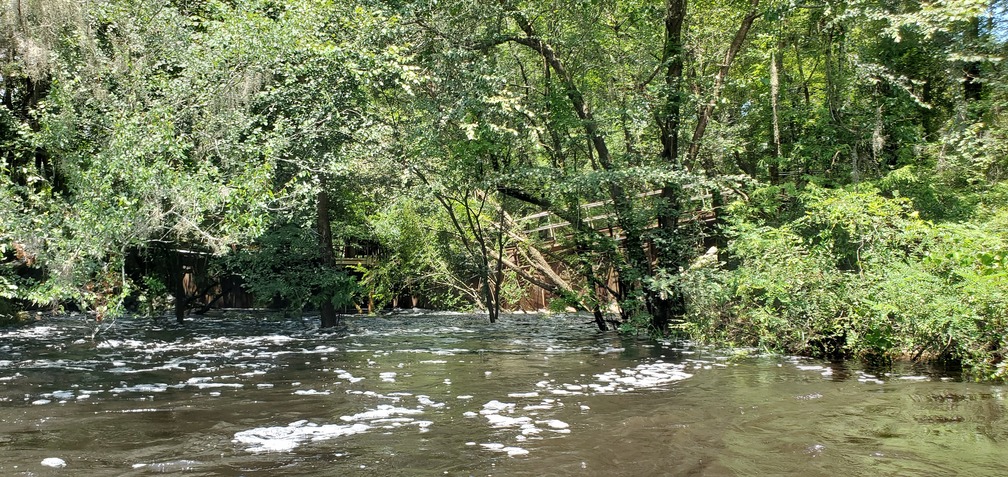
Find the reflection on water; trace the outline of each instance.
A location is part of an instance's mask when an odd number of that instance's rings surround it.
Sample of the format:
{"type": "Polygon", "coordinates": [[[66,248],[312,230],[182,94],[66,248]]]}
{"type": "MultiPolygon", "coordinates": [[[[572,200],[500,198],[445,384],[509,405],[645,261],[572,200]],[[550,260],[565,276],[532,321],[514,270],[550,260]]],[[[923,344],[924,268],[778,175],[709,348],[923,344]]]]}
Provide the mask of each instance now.
{"type": "Polygon", "coordinates": [[[324,333],[305,322],[230,317],[195,320],[183,327],[126,318],[92,342],[87,325],[73,318],[54,319],[0,334],[0,475],[415,475],[1005,475],[1008,471],[1008,423],[1003,386],[963,383],[932,370],[907,367],[886,373],[845,364],[777,357],[745,358],[596,333],[584,317],[511,316],[490,327],[483,317],[467,315],[415,315],[352,319],[347,334],[324,333]]]}

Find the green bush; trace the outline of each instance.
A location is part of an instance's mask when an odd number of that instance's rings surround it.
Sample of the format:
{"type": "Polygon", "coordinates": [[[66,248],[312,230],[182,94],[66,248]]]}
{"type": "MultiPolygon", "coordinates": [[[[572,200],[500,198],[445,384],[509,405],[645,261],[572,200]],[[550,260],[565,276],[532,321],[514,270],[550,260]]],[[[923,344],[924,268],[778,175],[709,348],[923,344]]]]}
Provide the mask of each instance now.
{"type": "Polygon", "coordinates": [[[300,310],[309,304],[316,309],[327,301],[337,308],[348,306],[360,295],[357,280],[341,267],[321,267],[320,249],[316,238],[310,230],[291,224],[283,224],[270,230],[251,245],[223,258],[223,268],[231,273],[241,276],[247,289],[256,297],[257,305],[294,311],[300,310]]]}
{"type": "MultiPolygon", "coordinates": [[[[1008,379],[1004,362],[1008,347],[1005,337],[1008,309],[1008,209],[996,202],[974,214],[953,214],[972,218],[968,221],[937,223],[921,219],[921,207],[937,207],[927,196],[928,185],[903,168],[875,183],[829,189],[811,185],[800,191],[787,209],[803,211],[778,225],[768,218],[768,197],[781,198],[780,187],[753,194],[753,201],[732,205],[729,231],[730,270],[716,264],[682,274],[690,310],[685,328],[694,338],[804,355],[857,357],[875,360],[909,359],[951,361],[965,364],[979,378],[1008,379]],[[901,192],[916,188],[912,199],[901,192]]],[[[973,198],[956,204],[984,203],[973,198]]],[[[935,218],[943,214],[933,211],[926,214],[935,218]]]]}

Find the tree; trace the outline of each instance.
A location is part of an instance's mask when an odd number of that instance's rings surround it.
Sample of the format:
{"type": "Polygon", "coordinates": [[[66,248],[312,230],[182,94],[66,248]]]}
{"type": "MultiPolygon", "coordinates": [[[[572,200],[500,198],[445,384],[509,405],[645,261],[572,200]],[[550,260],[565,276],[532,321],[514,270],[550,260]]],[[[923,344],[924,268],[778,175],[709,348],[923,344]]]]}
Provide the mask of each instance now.
{"type": "Polygon", "coordinates": [[[51,62],[41,66],[30,62],[31,48],[13,60],[27,72],[25,83],[48,85],[27,108],[23,138],[34,147],[35,164],[14,164],[11,170],[26,227],[11,230],[11,237],[44,273],[25,288],[22,297],[40,304],[74,300],[81,309],[116,314],[135,287],[125,269],[125,259],[132,249],[163,243],[206,248],[219,253],[243,237],[257,233],[257,221],[269,190],[263,187],[271,172],[267,163],[260,162],[257,145],[243,136],[250,91],[254,90],[258,75],[240,62],[240,53],[222,59],[210,45],[227,46],[226,37],[206,35],[205,26],[175,9],[152,3],[115,2],[91,9],[61,6],[71,12],[63,23],[45,23],[48,8],[37,14],[28,12],[29,2],[16,2],[18,24],[58,30],[62,34],[30,36],[30,45],[51,62]]]}
{"type": "MultiPolygon", "coordinates": [[[[480,141],[484,149],[497,151],[469,169],[514,202],[512,213],[546,211],[571,225],[575,253],[589,266],[580,266],[586,286],[604,290],[620,303],[624,321],[636,316],[651,316],[646,326],[663,333],[671,317],[677,315],[675,289],[655,289],[657,270],[673,274],[696,254],[698,236],[692,228],[679,228],[680,217],[695,205],[682,186],[707,179],[689,171],[687,162],[681,161],[679,137],[689,125],[680,112],[693,106],[682,74],[688,57],[686,2],[670,1],[663,8],[631,2],[556,2],[536,3],[504,1],[477,5],[422,3],[413,21],[421,37],[419,57],[426,59],[432,77],[441,78],[436,95],[459,84],[476,85],[454,91],[462,99],[453,105],[440,103],[435,112],[442,124],[470,131],[465,141],[480,141]],[[610,214],[601,231],[585,217],[582,206],[602,200],[610,214]],[[601,272],[615,269],[618,285],[610,290],[601,272]],[[507,133],[488,137],[483,130],[507,133]],[[664,191],[657,198],[649,192],[656,189],[664,191]],[[661,228],[651,230],[656,218],[661,228]]],[[[700,109],[689,153],[694,161],[729,70],[760,10],[754,1],[743,14],[738,34],[725,51],[711,99],[700,109]]],[[[606,322],[597,313],[601,328],[606,322]]]]}
{"type": "MultiPolygon", "coordinates": [[[[190,249],[222,254],[260,234],[272,223],[275,209],[296,209],[308,190],[318,211],[319,253],[333,269],[328,203],[333,190],[326,185],[342,150],[361,122],[364,100],[358,78],[379,76],[368,68],[368,50],[356,48],[351,27],[374,12],[336,4],[251,2],[233,6],[225,2],[209,2],[193,8],[166,2],[120,2],[95,5],[62,4],[52,12],[28,2],[15,2],[17,12],[4,11],[12,32],[11,47],[29,45],[9,55],[13,65],[25,71],[24,76],[4,76],[5,84],[31,85],[31,89],[5,87],[8,139],[22,145],[8,153],[4,189],[17,198],[17,227],[3,231],[45,273],[22,289],[21,296],[36,303],[77,301],[80,308],[115,313],[136,286],[126,269],[126,257],[134,251],[158,247],[169,250],[190,249]]],[[[186,299],[180,271],[166,274],[176,292],[177,316],[181,321],[186,299]]],[[[332,300],[319,300],[328,324],[333,323],[332,300]]]]}

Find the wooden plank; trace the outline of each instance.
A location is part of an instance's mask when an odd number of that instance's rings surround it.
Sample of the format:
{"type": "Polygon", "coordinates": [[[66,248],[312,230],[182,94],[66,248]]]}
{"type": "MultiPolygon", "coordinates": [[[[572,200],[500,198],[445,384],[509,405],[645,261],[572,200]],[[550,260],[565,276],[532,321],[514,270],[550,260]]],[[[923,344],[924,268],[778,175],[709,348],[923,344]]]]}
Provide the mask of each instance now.
{"type": "Polygon", "coordinates": [[[377,264],[377,259],[374,257],[339,257],[335,259],[335,265],[347,267],[364,266],[373,266],[377,264]]]}
{"type": "MultiPolygon", "coordinates": [[[[520,224],[554,215],[548,211],[543,211],[516,219],[515,223],[520,224]]],[[[604,200],[581,205],[582,209],[587,210],[613,204],[611,200],[604,200]]],[[[660,195],[661,190],[654,190],[634,195],[638,198],[642,198],[660,195]]],[[[701,201],[712,196],[708,193],[690,196],[690,201],[701,201]]],[[[610,216],[612,213],[602,215],[589,217],[584,220],[590,221],[600,217],[610,216]]],[[[556,224],[557,227],[569,225],[569,222],[563,221],[556,224]]],[[[541,227],[533,230],[526,230],[530,233],[536,231],[540,231],[541,227]]],[[[685,190],[693,187],[684,187],[685,190]]]]}

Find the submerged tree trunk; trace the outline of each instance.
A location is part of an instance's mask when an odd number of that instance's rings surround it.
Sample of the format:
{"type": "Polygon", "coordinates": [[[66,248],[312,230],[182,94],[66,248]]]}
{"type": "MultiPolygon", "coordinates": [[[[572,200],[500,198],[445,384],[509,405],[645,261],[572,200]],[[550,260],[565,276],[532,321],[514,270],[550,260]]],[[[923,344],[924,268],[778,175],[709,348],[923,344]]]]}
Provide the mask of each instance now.
{"type": "MultiPolygon", "coordinates": [[[[320,176],[320,189],[317,195],[317,226],[319,237],[319,250],[323,268],[330,270],[335,267],[335,260],[331,224],[329,215],[330,211],[327,186],[324,176],[320,176]]],[[[341,320],[326,290],[321,294],[325,297],[320,305],[320,312],[321,328],[327,328],[338,326],[341,320]]]]}
{"type": "MultiPolygon", "coordinates": [[[[664,106],[656,114],[662,146],[662,160],[670,166],[679,169],[683,168],[678,149],[678,133],[681,123],[683,60],[682,28],[687,9],[687,0],[666,0],[666,8],[664,45],[662,55],[663,64],[667,65],[665,72],[666,93],[664,106]]],[[[677,273],[690,259],[692,239],[678,226],[682,208],[689,200],[679,183],[667,183],[662,189],[660,196],[662,201],[657,214],[659,229],[656,235],[657,267],[671,274],[677,273]]],[[[686,158],[689,164],[696,166],[701,142],[720,96],[729,70],[758,14],[759,0],[751,0],[751,11],[745,16],[728,49],[718,71],[710,98],[701,111],[688,148],[686,158]]],[[[658,333],[665,333],[673,318],[683,316],[686,311],[685,297],[675,284],[671,289],[647,291],[652,319],[651,327],[658,333]]],[[[709,175],[716,168],[711,160],[705,160],[702,166],[709,175]]]]}
{"type": "Polygon", "coordinates": [[[185,316],[187,309],[187,303],[188,299],[184,284],[184,271],[179,268],[178,276],[175,281],[174,302],[174,311],[177,324],[184,324],[185,316]]]}
{"type": "MultiPolygon", "coordinates": [[[[656,114],[662,148],[661,159],[669,166],[678,170],[683,169],[680,158],[678,136],[681,123],[683,59],[682,29],[687,7],[687,0],[667,0],[664,24],[665,31],[662,60],[665,65],[665,103],[656,114]]],[[[660,196],[661,202],[656,214],[659,228],[656,234],[657,268],[677,271],[683,260],[681,233],[678,222],[683,201],[681,183],[667,183],[662,188],[660,196]]],[[[672,318],[683,313],[682,298],[678,292],[661,294],[652,290],[647,298],[652,318],[651,327],[658,333],[664,333],[672,318]]]]}
{"type": "Polygon", "coordinates": [[[499,318],[502,306],[501,297],[501,291],[504,280],[503,259],[505,248],[505,235],[504,230],[506,226],[505,195],[499,193],[500,198],[498,222],[496,233],[496,242],[494,280],[493,299],[494,297],[494,320],[499,318]]]}
{"type": "Polygon", "coordinates": [[[169,269],[168,276],[169,280],[172,284],[174,299],[174,312],[177,324],[183,324],[188,306],[188,298],[185,286],[185,271],[182,258],[182,252],[176,249],[170,250],[166,249],[164,253],[169,257],[167,261],[169,269]]]}

